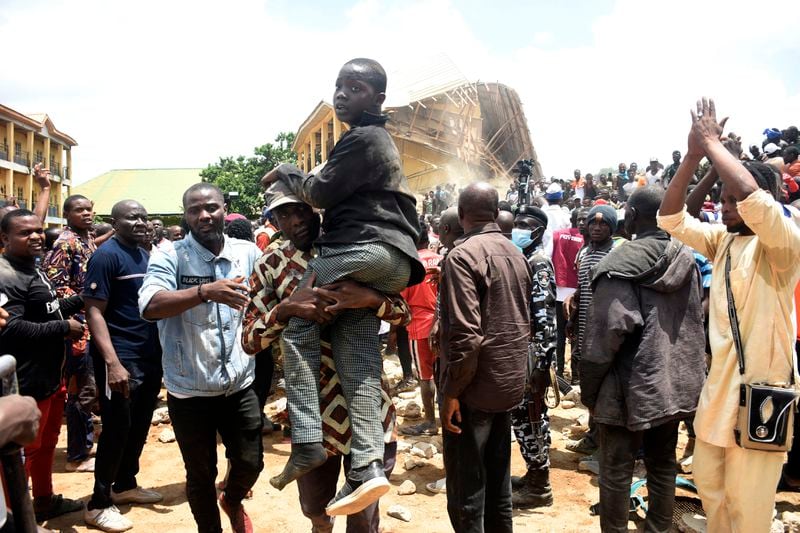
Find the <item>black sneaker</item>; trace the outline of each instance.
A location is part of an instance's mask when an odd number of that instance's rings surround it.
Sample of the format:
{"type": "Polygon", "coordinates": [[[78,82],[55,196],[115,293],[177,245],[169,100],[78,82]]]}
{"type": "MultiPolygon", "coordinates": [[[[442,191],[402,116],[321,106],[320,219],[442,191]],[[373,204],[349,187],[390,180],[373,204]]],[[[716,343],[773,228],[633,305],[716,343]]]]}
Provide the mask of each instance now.
{"type": "Polygon", "coordinates": [[[326,512],[329,516],[348,515],[358,513],[379,499],[390,490],[390,485],[385,475],[383,465],[380,460],[375,460],[365,467],[352,470],[347,477],[343,486],[326,508],[326,512]]]}
{"type": "Polygon", "coordinates": [[[35,518],[38,523],[41,523],[56,517],[66,514],[82,510],[85,504],[82,501],[69,499],[58,494],[45,497],[40,497],[34,498],[33,505],[35,518]]]}

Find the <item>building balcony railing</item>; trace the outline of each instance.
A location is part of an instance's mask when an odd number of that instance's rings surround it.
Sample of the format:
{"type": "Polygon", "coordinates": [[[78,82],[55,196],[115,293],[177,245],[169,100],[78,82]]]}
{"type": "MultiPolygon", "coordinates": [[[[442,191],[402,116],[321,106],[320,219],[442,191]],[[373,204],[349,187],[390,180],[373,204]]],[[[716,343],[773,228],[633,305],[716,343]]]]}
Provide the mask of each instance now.
{"type": "Polygon", "coordinates": [[[54,162],[56,161],[51,161],[51,163],[49,167],[49,169],[52,175],[60,177],[62,176],[62,173],[59,165],[54,162]]]}
{"type": "Polygon", "coordinates": [[[9,159],[9,148],[8,144],[3,143],[5,144],[0,144],[0,159],[2,159],[8,161],[9,159]]]}
{"type": "Polygon", "coordinates": [[[27,201],[23,200],[18,200],[18,202],[17,202],[20,209],[27,209],[27,201]]]}
{"type": "Polygon", "coordinates": [[[64,166],[62,170],[63,173],[62,173],[61,177],[65,180],[69,180],[70,178],[69,168],[66,166],[64,166]]]}
{"type": "Polygon", "coordinates": [[[30,154],[26,151],[17,151],[14,155],[14,162],[21,165],[28,167],[30,166],[30,154]]]}
{"type": "Polygon", "coordinates": [[[36,153],[34,157],[34,164],[41,163],[45,162],[44,161],[44,156],[40,154],[36,153]]]}
{"type": "Polygon", "coordinates": [[[53,217],[58,217],[58,210],[57,206],[53,205],[48,206],[48,216],[53,217]]]}

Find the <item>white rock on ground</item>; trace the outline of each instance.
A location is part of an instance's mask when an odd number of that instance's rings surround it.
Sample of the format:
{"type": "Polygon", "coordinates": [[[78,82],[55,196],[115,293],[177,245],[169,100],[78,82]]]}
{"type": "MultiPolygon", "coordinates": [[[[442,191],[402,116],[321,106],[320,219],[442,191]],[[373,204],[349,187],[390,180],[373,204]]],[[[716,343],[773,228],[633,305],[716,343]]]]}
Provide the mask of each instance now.
{"type": "Polygon", "coordinates": [[[788,511],[784,511],[780,516],[780,518],[784,526],[784,531],[787,533],[800,533],[800,514],[798,513],[788,511]]]}
{"type": "Polygon", "coordinates": [[[560,406],[564,409],[571,409],[575,407],[575,402],[570,400],[562,400],[560,406]]]}
{"type": "Polygon", "coordinates": [[[175,441],[176,439],[174,432],[170,429],[166,428],[162,430],[158,437],[158,440],[163,443],[170,443],[175,441]]]}
{"type": "Polygon", "coordinates": [[[398,495],[411,495],[417,492],[417,488],[413,481],[409,479],[407,479],[398,487],[397,492],[398,495]]]}
{"type": "Polygon", "coordinates": [[[154,410],[153,415],[151,422],[152,425],[167,424],[171,422],[168,411],[168,407],[162,407],[154,410]]]}
{"type": "Polygon", "coordinates": [[[406,392],[402,392],[398,393],[399,398],[406,400],[410,400],[414,399],[418,396],[417,392],[413,391],[410,391],[406,392]]]}
{"type": "Polygon", "coordinates": [[[404,462],[404,469],[407,471],[420,467],[427,465],[426,462],[419,459],[416,459],[412,457],[408,457],[404,462]]]}
{"type": "Polygon", "coordinates": [[[388,516],[407,522],[410,522],[412,518],[410,511],[404,507],[400,505],[394,505],[389,508],[387,512],[388,516]]]}
{"type": "Polygon", "coordinates": [[[267,404],[266,403],[266,407],[269,412],[279,412],[284,410],[287,406],[287,397],[283,397],[267,404]]]}
{"type": "Polygon", "coordinates": [[[424,452],[427,459],[438,453],[438,451],[435,445],[431,443],[427,442],[417,442],[414,447],[424,452]]]}
{"type": "Polygon", "coordinates": [[[409,441],[402,440],[398,440],[397,443],[397,453],[401,453],[408,452],[412,449],[413,445],[413,443],[409,441]]]}
{"type": "Polygon", "coordinates": [[[399,406],[397,410],[397,414],[402,417],[411,419],[415,419],[420,418],[422,413],[421,408],[416,402],[412,400],[407,403],[407,404],[399,406]]]}

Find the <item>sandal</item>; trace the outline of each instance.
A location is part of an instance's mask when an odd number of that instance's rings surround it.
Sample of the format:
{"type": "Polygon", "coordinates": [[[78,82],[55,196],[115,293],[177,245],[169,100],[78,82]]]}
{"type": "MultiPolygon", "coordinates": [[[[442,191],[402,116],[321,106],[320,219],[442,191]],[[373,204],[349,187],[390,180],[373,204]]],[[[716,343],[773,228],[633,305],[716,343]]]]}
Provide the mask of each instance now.
{"type": "Polygon", "coordinates": [[[82,510],[84,506],[82,501],[65,498],[61,494],[55,495],[49,496],[49,501],[43,502],[45,498],[34,498],[34,512],[36,521],[40,523],[62,515],[82,510]]]}

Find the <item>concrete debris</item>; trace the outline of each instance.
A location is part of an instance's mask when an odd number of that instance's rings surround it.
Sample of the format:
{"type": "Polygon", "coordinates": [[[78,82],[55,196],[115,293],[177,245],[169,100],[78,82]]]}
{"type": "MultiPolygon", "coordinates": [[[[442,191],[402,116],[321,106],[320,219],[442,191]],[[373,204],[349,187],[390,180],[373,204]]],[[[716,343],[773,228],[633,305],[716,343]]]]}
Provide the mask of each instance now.
{"type": "Polygon", "coordinates": [[[417,492],[417,488],[415,484],[411,479],[407,479],[398,487],[397,492],[398,495],[411,495],[417,492]]]}
{"type": "Polygon", "coordinates": [[[175,442],[176,438],[174,433],[170,428],[166,428],[162,430],[157,439],[162,443],[168,443],[175,442]]]}
{"type": "Polygon", "coordinates": [[[162,407],[154,410],[153,415],[151,422],[152,425],[169,424],[171,421],[167,407],[162,407]]]}
{"type": "Polygon", "coordinates": [[[404,468],[407,472],[415,468],[426,466],[427,464],[425,461],[411,457],[407,457],[404,463],[404,468]]]}
{"type": "Polygon", "coordinates": [[[437,452],[436,447],[428,443],[422,442],[418,442],[410,451],[411,455],[418,457],[429,459],[433,457],[437,452]]]}
{"type": "Polygon", "coordinates": [[[410,400],[406,405],[402,405],[398,407],[397,412],[398,415],[405,418],[414,419],[420,418],[422,413],[421,408],[416,402],[410,400]]]}
{"type": "Polygon", "coordinates": [[[403,506],[398,505],[394,505],[389,508],[387,512],[388,516],[401,520],[405,522],[410,522],[412,518],[411,512],[403,506]]]}

